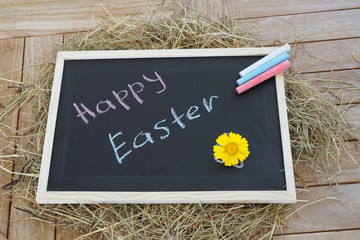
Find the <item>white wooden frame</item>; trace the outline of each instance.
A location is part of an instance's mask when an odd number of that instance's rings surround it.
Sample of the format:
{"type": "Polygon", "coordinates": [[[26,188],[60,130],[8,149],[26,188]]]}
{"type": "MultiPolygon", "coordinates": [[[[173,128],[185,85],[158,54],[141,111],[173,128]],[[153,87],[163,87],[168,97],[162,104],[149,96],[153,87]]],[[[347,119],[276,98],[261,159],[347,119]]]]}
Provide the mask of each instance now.
{"type": "Polygon", "coordinates": [[[170,50],[136,50],[114,51],[92,51],[70,52],[58,52],[56,64],[48,117],[42,160],[36,199],[38,203],[43,204],[49,203],[53,204],[58,203],[165,203],[233,203],[237,202],[258,203],[296,203],[296,195],[290,141],[286,108],[283,74],[276,75],[276,85],[283,153],[287,190],[281,191],[185,191],[163,192],[122,192],[76,191],[47,191],[47,187],[49,175],[51,159],[60,93],[64,63],[65,60],[85,59],[108,59],[131,58],[150,58],[173,57],[191,57],[214,56],[263,56],[274,50],[274,48],[229,48],[225,49],[204,49],[182,50],[178,49],[170,50]]]}

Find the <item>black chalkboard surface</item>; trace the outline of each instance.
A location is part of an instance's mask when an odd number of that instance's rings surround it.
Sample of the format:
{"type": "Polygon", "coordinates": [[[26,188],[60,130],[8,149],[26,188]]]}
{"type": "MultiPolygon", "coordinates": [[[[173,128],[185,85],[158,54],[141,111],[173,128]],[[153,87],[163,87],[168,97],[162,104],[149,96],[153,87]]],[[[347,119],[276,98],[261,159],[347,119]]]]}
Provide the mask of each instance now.
{"type": "Polygon", "coordinates": [[[37,198],[39,203],[114,202],[143,203],[182,202],[293,202],[295,198],[289,142],[286,115],[282,78],[277,76],[240,95],[236,94],[235,89],[239,71],[245,68],[266,54],[269,49],[204,49],[195,50],[129,51],[97,52],[59,52],[54,80],[46,140],[37,198]],[[213,148],[217,136],[229,132],[239,133],[248,140],[250,155],[244,162],[244,168],[227,167],[213,160],[213,148]]]}

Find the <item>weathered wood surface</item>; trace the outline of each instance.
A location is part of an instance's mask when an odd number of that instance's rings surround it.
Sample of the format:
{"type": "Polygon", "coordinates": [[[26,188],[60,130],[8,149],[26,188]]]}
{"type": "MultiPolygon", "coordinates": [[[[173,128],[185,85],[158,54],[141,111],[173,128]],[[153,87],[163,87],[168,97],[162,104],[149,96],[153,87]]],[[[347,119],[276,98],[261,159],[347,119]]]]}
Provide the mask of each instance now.
{"type": "Polygon", "coordinates": [[[67,240],[74,239],[78,238],[78,235],[71,230],[67,228],[56,228],[56,239],[54,240],[67,240]]]}
{"type": "Polygon", "coordinates": [[[260,39],[265,43],[270,44],[277,40],[281,40],[283,42],[290,42],[299,41],[303,42],[341,39],[358,37],[360,34],[359,19],[360,9],[349,9],[351,10],[346,10],[330,12],[324,12],[293,15],[271,17],[247,20],[246,23],[251,24],[255,30],[259,32],[260,39]],[[273,29],[270,31],[267,29],[273,29]]]}
{"type": "Polygon", "coordinates": [[[312,187],[310,186],[328,185],[329,183],[336,184],[344,184],[349,183],[360,182],[360,145],[359,141],[353,141],[347,143],[348,147],[347,151],[342,151],[340,155],[336,153],[332,154],[333,160],[329,161],[334,165],[327,166],[330,172],[328,175],[324,172],[322,173],[315,171],[304,164],[299,163],[295,168],[295,177],[297,184],[297,188],[301,188],[305,186],[312,187]]]}
{"type": "MultiPolygon", "coordinates": [[[[18,39],[4,40],[0,40],[0,76],[3,80],[0,79],[0,110],[6,110],[7,106],[11,104],[11,99],[15,96],[18,89],[8,87],[19,86],[15,82],[21,82],[22,77],[21,73],[24,45],[24,39],[20,38],[18,39]],[[5,81],[4,79],[8,79],[14,81],[13,83],[5,81]]],[[[16,135],[18,115],[18,111],[14,111],[4,119],[0,119],[0,149],[2,150],[0,156],[0,166],[12,171],[13,167],[13,157],[16,153],[7,149],[7,146],[14,148],[15,143],[12,136],[16,135]]],[[[8,224],[7,225],[9,215],[10,199],[10,195],[2,196],[0,193],[0,235],[7,236],[8,232],[7,228],[8,224]]],[[[2,173],[0,175],[0,188],[11,181],[12,177],[10,173],[2,173]]]]}
{"type": "Polygon", "coordinates": [[[269,17],[274,16],[293,15],[297,15],[303,13],[316,13],[336,11],[346,9],[360,8],[360,2],[356,1],[348,0],[341,1],[325,0],[321,1],[313,0],[295,0],[291,1],[285,0],[271,0],[267,1],[259,0],[252,0],[251,2],[247,0],[227,0],[227,8],[235,14],[235,17],[244,19],[249,18],[269,17]]]}
{"type": "Polygon", "coordinates": [[[282,229],[282,232],[287,234],[290,233],[317,232],[335,230],[345,230],[360,229],[360,183],[349,184],[334,186],[312,187],[304,191],[299,192],[297,196],[299,200],[307,200],[308,203],[298,203],[293,211],[295,214],[290,216],[286,221],[287,226],[282,229]]]}
{"type": "Polygon", "coordinates": [[[292,235],[276,236],[272,239],[275,240],[324,240],[356,240],[360,239],[360,230],[350,230],[346,231],[340,231],[324,232],[316,233],[298,234],[292,235]]]}
{"type": "Polygon", "coordinates": [[[7,238],[5,237],[6,236],[1,233],[0,234],[0,240],[7,240],[7,238]]]}
{"type": "MultiPolygon", "coordinates": [[[[36,85],[36,80],[38,76],[37,66],[55,53],[55,48],[51,46],[55,42],[63,42],[63,35],[53,35],[55,36],[33,37],[26,38],[25,43],[24,64],[23,83],[27,86],[36,85]]],[[[25,232],[28,239],[34,239],[43,240],[54,239],[55,228],[54,228],[53,224],[40,221],[34,219],[30,219],[31,216],[26,212],[16,209],[16,207],[21,207],[21,204],[16,197],[13,201],[11,208],[11,219],[9,231],[9,239],[13,240],[22,239],[25,232]]],[[[33,109],[29,108],[21,108],[19,114],[18,129],[20,133],[25,129],[31,127],[30,122],[34,117],[33,109]]],[[[25,145],[29,143],[24,141],[19,141],[19,151],[25,148],[25,145]]]]}
{"type": "Polygon", "coordinates": [[[86,31],[92,28],[98,21],[99,15],[106,16],[108,12],[115,16],[122,17],[135,15],[142,16],[150,16],[157,7],[162,6],[162,8],[169,8],[173,7],[173,1],[168,1],[156,0],[145,1],[141,0],[124,0],[120,1],[112,0],[107,0],[99,1],[95,0],[65,1],[47,0],[35,1],[18,0],[14,1],[0,1],[0,38],[11,38],[25,36],[48,35],[68,32],[81,31],[86,31]]]}
{"type": "Polygon", "coordinates": [[[202,15],[204,15],[211,19],[216,20],[223,18],[229,15],[229,13],[226,0],[175,0],[175,10],[179,10],[185,6],[191,9],[193,9],[200,13],[202,15]]]}
{"type": "MultiPolygon", "coordinates": [[[[321,2],[313,0],[280,1],[210,0],[191,1],[181,0],[214,19],[234,13],[239,22],[245,22],[262,30],[262,38],[267,37],[264,42],[268,44],[276,40],[294,42],[291,54],[294,69],[302,71],[308,77],[334,79],[340,83],[328,81],[315,84],[316,88],[330,91],[329,97],[337,104],[346,104],[353,103],[347,111],[350,120],[355,122],[355,126],[359,128],[360,110],[359,104],[360,100],[360,63],[352,55],[360,59],[360,26],[357,22],[360,11],[360,1],[342,1],[326,0],[321,2]],[[349,82],[351,87],[340,90],[341,81],[349,82]]],[[[329,188],[329,182],[323,174],[307,170],[299,171],[296,177],[308,186],[307,191],[299,192],[297,198],[311,202],[318,201],[305,207],[305,203],[297,203],[294,214],[285,222],[288,226],[283,229],[285,236],[281,236],[281,231],[277,232],[276,240],[283,239],[295,240],[310,239],[359,239],[360,193],[359,141],[351,141],[349,151],[353,158],[342,152],[340,166],[342,170],[331,178],[333,185],[329,188]]],[[[59,33],[63,34],[76,31],[85,31],[91,28],[98,19],[99,14],[107,14],[96,1],[59,2],[46,0],[34,2],[18,0],[0,3],[0,38],[46,35],[59,33]]],[[[0,73],[9,72],[8,78],[21,82],[21,65],[36,60],[36,55],[48,56],[52,52],[50,42],[62,40],[60,35],[53,37],[26,38],[25,55],[23,60],[24,38],[0,40],[0,73]],[[3,54],[4,50],[9,55],[3,54]]],[[[26,220],[32,216],[12,210],[10,216],[10,236],[8,236],[6,223],[0,222],[0,239],[8,237],[12,239],[55,239],[71,239],[77,236],[69,232],[61,234],[62,231],[44,223],[40,224],[33,220],[26,220]]],[[[152,14],[149,10],[164,2],[160,0],[144,1],[132,1],[128,0],[116,1],[103,1],[106,8],[116,17],[139,14],[152,14]]],[[[173,1],[165,1],[164,8],[168,11],[173,7],[179,10],[179,5],[173,1]]],[[[1,99],[3,91],[10,92],[0,81],[0,103],[5,104],[10,98],[1,99]]],[[[25,110],[21,109],[19,127],[26,126],[25,110]]],[[[5,208],[0,213],[1,219],[7,219],[9,204],[5,200],[5,208]]],[[[24,81],[29,78],[34,71],[24,71],[24,81]]],[[[12,121],[12,127],[18,124],[15,117],[12,121]]],[[[9,90],[16,92],[15,88],[9,90]]]]}
{"type": "Polygon", "coordinates": [[[314,85],[319,91],[327,94],[329,98],[333,102],[337,104],[358,103],[360,102],[360,69],[350,69],[352,70],[347,70],[333,71],[303,74],[303,78],[315,79],[319,79],[319,81],[315,82],[314,85]]]}
{"type": "Polygon", "coordinates": [[[324,72],[330,72],[330,71],[360,69],[360,62],[355,60],[353,57],[353,53],[356,56],[360,56],[360,48],[358,47],[360,44],[360,38],[352,38],[354,39],[349,39],[329,41],[319,42],[314,42],[299,44],[293,47],[291,51],[292,60],[292,64],[293,68],[303,73],[324,72]]]}

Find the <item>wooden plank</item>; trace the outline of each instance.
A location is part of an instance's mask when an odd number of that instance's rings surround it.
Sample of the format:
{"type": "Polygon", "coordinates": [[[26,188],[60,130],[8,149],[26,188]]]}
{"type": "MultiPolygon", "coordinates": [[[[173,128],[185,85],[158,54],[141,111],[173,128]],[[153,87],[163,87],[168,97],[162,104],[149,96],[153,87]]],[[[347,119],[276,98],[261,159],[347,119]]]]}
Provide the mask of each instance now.
{"type": "MultiPolygon", "coordinates": [[[[0,78],[8,79],[17,82],[21,82],[21,73],[24,44],[24,39],[20,38],[18,39],[0,40],[0,78]]],[[[10,156],[15,154],[13,150],[15,145],[14,139],[12,138],[16,133],[12,131],[13,128],[16,132],[18,115],[18,111],[11,113],[5,118],[0,120],[1,123],[0,128],[0,166],[12,171],[13,164],[13,160],[10,156]],[[10,127],[10,128],[4,126],[6,125],[10,127]]],[[[11,99],[15,96],[18,89],[14,88],[7,88],[10,86],[16,86],[17,84],[0,80],[0,111],[5,109],[6,106],[10,103],[11,99]]],[[[10,196],[2,196],[2,191],[0,194],[0,234],[6,236],[8,232],[7,227],[8,227],[9,207],[10,206],[9,202],[10,196]]],[[[12,177],[10,174],[0,170],[0,187],[10,182],[12,177]]]]}
{"type": "MultiPolygon", "coordinates": [[[[345,143],[349,146],[346,150],[342,151],[340,155],[334,152],[329,155],[332,160],[329,162],[334,164],[326,166],[329,171],[329,179],[324,172],[316,172],[312,167],[308,165],[306,161],[301,161],[294,167],[295,171],[295,177],[298,187],[307,186],[312,186],[322,184],[329,184],[329,181],[333,183],[337,183],[360,182],[360,141],[353,141],[345,143]]],[[[354,129],[355,136],[350,138],[359,140],[360,136],[360,104],[352,104],[345,110],[345,116],[346,118],[354,129]]]]}
{"type": "Polygon", "coordinates": [[[353,229],[360,228],[360,183],[352,184],[327,187],[313,187],[309,188],[305,191],[298,193],[298,200],[306,200],[310,203],[297,203],[292,211],[292,213],[285,214],[289,217],[285,221],[286,226],[277,232],[278,236],[284,233],[289,234],[309,232],[330,231],[353,229]]]}
{"type": "Polygon", "coordinates": [[[308,239],[315,240],[339,240],[343,239],[350,240],[356,240],[360,239],[360,230],[349,230],[347,231],[326,232],[325,232],[306,234],[287,235],[281,236],[275,236],[274,235],[273,240],[310,240],[308,239]]]}
{"type": "MultiPolygon", "coordinates": [[[[46,240],[50,239],[54,239],[54,234],[55,230],[52,224],[32,219],[30,214],[16,209],[15,207],[21,207],[20,203],[21,199],[14,199],[11,210],[11,220],[9,232],[9,239],[23,239],[25,234],[28,239],[42,239],[46,240]]],[[[62,42],[64,36],[60,35],[53,35],[55,36],[39,37],[34,37],[26,38],[24,60],[25,61],[23,82],[27,85],[35,84],[38,75],[36,70],[37,70],[36,64],[54,54],[56,49],[51,44],[55,42],[62,42]]],[[[24,108],[20,108],[19,131],[30,126],[29,123],[33,117],[32,114],[32,109],[24,108]]],[[[26,141],[19,141],[19,148],[21,149],[25,147],[26,141]]]]}
{"type": "Polygon", "coordinates": [[[312,73],[306,74],[302,74],[302,78],[317,79],[323,79],[322,81],[318,81],[314,83],[314,87],[318,89],[321,92],[325,93],[334,103],[339,104],[357,103],[360,102],[360,69],[351,69],[353,70],[334,71],[328,72],[312,73]]]}
{"type": "Polygon", "coordinates": [[[305,186],[328,185],[330,181],[333,184],[342,184],[352,182],[360,182],[360,141],[353,141],[347,143],[349,146],[346,151],[342,151],[339,157],[337,153],[331,154],[331,156],[334,160],[329,161],[334,164],[326,167],[329,171],[329,178],[323,173],[315,171],[307,162],[300,162],[294,167],[295,173],[296,184],[299,189],[305,186]],[[339,164],[336,162],[339,161],[339,164]]]}
{"type": "Polygon", "coordinates": [[[71,240],[78,239],[80,235],[76,233],[74,233],[71,229],[61,228],[56,228],[56,239],[54,240],[71,240]]]}
{"type": "Polygon", "coordinates": [[[123,17],[131,15],[150,16],[156,7],[163,4],[163,9],[169,8],[173,7],[173,1],[154,0],[145,1],[141,0],[124,0],[120,1],[112,0],[104,0],[100,2],[96,0],[86,0],[74,1],[68,0],[59,2],[55,0],[29,1],[20,0],[15,1],[0,1],[0,7],[1,11],[0,18],[0,38],[10,38],[24,36],[31,36],[55,34],[89,30],[98,20],[100,15],[107,16],[107,10],[112,16],[119,17],[123,17]],[[102,6],[106,7],[106,12],[102,6]]]}
{"type": "Polygon", "coordinates": [[[357,139],[360,139],[360,103],[356,104],[354,104],[349,107],[346,111],[346,117],[350,124],[356,128],[354,131],[354,132],[357,136],[356,135],[357,139]]]}
{"type": "Polygon", "coordinates": [[[360,29],[358,25],[360,9],[351,9],[353,10],[348,10],[329,12],[325,12],[273,17],[262,18],[244,21],[245,23],[250,24],[260,33],[259,36],[260,40],[265,44],[272,44],[274,41],[279,40],[283,42],[292,42],[299,41],[303,42],[340,39],[359,37],[360,35],[360,29]]]}
{"type": "Polygon", "coordinates": [[[179,10],[184,7],[188,7],[191,9],[195,10],[201,14],[206,16],[211,19],[216,20],[223,18],[229,15],[228,10],[227,4],[227,0],[175,0],[175,10],[179,10]]]}
{"type": "Polygon", "coordinates": [[[329,41],[319,42],[314,42],[299,44],[292,46],[291,55],[292,68],[303,73],[323,72],[327,71],[340,70],[349,70],[355,68],[360,68],[360,62],[355,60],[353,57],[353,53],[356,56],[360,56],[360,48],[358,47],[360,44],[360,38],[353,39],[349,39],[329,41]]]}
{"type": "MultiPolygon", "coordinates": [[[[360,145],[358,140],[353,142],[349,142],[350,148],[339,156],[335,153],[330,155],[332,158],[339,159],[339,167],[337,163],[332,166],[328,166],[328,168],[332,174],[330,174],[330,179],[328,179],[324,173],[315,173],[313,169],[301,161],[295,168],[296,172],[297,185],[302,186],[307,185],[311,186],[321,184],[327,184],[329,180],[334,183],[343,183],[360,181],[360,151],[359,153],[360,145]]],[[[352,83],[354,90],[346,89],[342,91],[338,88],[331,89],[332,94],[328,94],[331,99],[337,103],[349,104],[348,103],[358,100],[360,96],[359,92],[360,80],[358,70],[345,70],[347,71],[326,72],[320,73],[304,74],[304,77],[314,77],[335,79],[339,79],[341,83],[329,82],[319,82],[315,85],[319,90],[333,87],[342,86],[341,81],[352,83]],[[336,95],[339,97],[334,97],[336,95]]],[[[354,132],[359,135],[360,133],[360,108],[359,104],[351,104],[347,110],[346,109],[347,118],[352,124],[356,128],[354,132]]]]}
{"type": "Polygon", "coordinates": [[[0,234],[0,240],[8,240],[1,232],[0,234]]]}
{"type": "Polygon", "coordinates": [[[241,19],[262,17],[275,16],[294,14],[313,12],[332,11],[342,9],[349,9],[356,8],[360,7],[360,2],[356,1],[348,0],[341,1],[325,0],[321,1],[313,0],[295,0],[291,1],[283,0],[271,0],[267,1],[257,0],[253,0],[250,2],[246,0],[227,0],[227,6],[231,16],[233,13],[235,17],[241,19]]]}

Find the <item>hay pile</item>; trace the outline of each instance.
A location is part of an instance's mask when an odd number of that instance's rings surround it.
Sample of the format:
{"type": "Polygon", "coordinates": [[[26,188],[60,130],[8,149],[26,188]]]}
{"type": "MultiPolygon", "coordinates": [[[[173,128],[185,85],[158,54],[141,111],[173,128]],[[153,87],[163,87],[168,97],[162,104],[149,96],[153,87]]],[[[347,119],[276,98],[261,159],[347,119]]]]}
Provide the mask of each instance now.
{"type": "MultiPolygon", "coordinates": [[[[11,146],[1,150],[15,152],[12,159],[15,163],[14,175],[13,179],[19,179],[8,184],[2,191],[3,196],[12,192],[14,198],[18,199],[18,210],[27,211],[36,219],[67,227],[82,234],[82,239],[146,239],[270,239],[273,234],[282,224],[282,217],[289,207],[279,204],[171,204],[153,205],[125,204],[119,205],[111,204],[71,205],[36,205],[35,197],[43,144],[49,99],[54,69],[54,58],[51,58],[40,67],[38,78],[30,88],[19,84],[23,91],[15,97],[11,103],[0,111],[0,121],[20,107],[33,111],[27,129],[11,129],[17,141],[16,150],[11,146]]],[[[85,34],[79,34],[59,45],[59,50],[113,50],[136,49],[201,48],[256,47],[260,46],[256,34],[247,32],[243,26],[233,19],[226,19],[221,22],[214,22],[203,17],[186,8],[171,17],[159,16],[148,21],[144,20],[125,19],[119,20],[112,18],[103,20],[93,29],[85,34]]],[[[347,126],[338,107],[328,101],[316,90],[311,85],[311,81],[304,81],[295,74],[287,74],[286,79],[286,90],[292,147],[296,167],[298,161],[303,162],[326,173],[329,165],[334,165],[333,158],[326,156],[330,152],[340,153],[346,141],[347,126]]]]}

